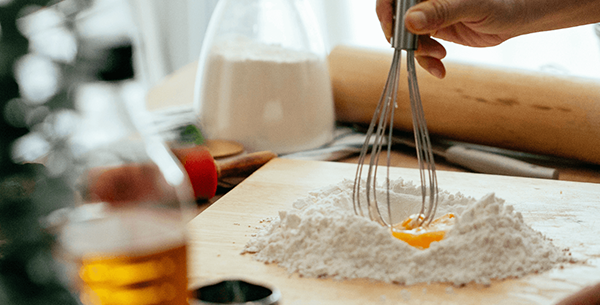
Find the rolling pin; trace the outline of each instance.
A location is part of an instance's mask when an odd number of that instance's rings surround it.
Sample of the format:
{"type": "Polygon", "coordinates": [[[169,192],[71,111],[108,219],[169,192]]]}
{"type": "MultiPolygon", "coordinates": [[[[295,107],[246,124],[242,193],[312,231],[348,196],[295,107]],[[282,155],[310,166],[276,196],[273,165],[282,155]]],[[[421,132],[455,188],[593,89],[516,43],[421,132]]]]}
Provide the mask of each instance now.
{"type": "MultiPolygon", "coordinates": [[[[472,65],[454,62],[446,62],[447,74],[443,80],[435,78],[419,67],[417,72],[425,115],[430,133],[453,140],[497,147],[519,151],[560,157],[600,164],[600,81],[570,76],[559,76],[533,72],[472,65]]],[[[341,122],[369,124],[385,83],[392,57],[392,51],[343,46],[338,46],[329,53],[328,60],[337,120],[341,122]]],[[[400,82],[398,90],[398,106],[394,118],[394,128],[405,131],[412,131],[412,125],[409,96],[406,82],[400,82]]],[[[401,79],[407,77],[404,70],[401,79]]]]}

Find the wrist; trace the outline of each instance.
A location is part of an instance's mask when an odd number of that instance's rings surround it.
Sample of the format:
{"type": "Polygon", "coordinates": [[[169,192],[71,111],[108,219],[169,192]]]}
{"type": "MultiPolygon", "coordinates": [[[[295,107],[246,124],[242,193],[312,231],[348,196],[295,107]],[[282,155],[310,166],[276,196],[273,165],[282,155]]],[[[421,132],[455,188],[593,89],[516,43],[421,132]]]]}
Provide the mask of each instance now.
{"type": "Polygon", "coordinates": [[[523,25],[524,33],[519,33],[522,34],[553,30],[583,25],[600,22],[600,1],[592,0],[565,1],[561,0],[519,0],[520,4],[524,9],[522,11],[524,12],[523,25]]]}

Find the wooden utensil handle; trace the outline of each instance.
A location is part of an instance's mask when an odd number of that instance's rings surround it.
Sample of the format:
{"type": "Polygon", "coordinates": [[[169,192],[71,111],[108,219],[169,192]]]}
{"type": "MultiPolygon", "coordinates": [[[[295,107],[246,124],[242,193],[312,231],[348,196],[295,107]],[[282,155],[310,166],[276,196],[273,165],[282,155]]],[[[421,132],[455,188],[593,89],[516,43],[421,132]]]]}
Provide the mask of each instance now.
{"type": "MultiPolygon", "coordinates": [[[[445,79],[439,80],[418,68],[418,80],[426,119],[430,133],[456,140],[534,153],[570,158],[600,164],[600,81],[573,77],[547,75],[547,74],[446,62],[447,74],[445,79]]],[[[333,90],[337,121],[353,123],[369,123],[382,92],[390,66],[392,55],[391,51],[338,46],[329,54],[329,67],[333,90]]],[[[412,130],[409,96],[405,70],[398,87],[398,108],[395,113],[394,127],[406,131],[412,130]]]]}
{"type": "Polygon", "coordinates": [[[243,155],[224,161],[215,161],[217,168],[218,178],[237,177],[246,177],[258,169],[272,159],[277,157],[277,154],[270,151],[262,151],[243,155]]]}

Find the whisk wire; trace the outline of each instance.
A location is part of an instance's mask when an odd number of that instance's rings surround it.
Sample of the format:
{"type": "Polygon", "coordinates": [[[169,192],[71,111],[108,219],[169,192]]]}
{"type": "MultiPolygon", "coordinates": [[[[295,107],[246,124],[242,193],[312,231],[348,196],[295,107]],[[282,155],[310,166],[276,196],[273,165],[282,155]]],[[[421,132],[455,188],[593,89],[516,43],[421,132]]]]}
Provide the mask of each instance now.
{"type": "MultiPolygon", "coordinates": [[[[354,210],[357,215],[364,216],[364,208],[361,202],[361,184],[365,183],[365,190],[366,208],[370,219],[388,227],[392,227],[392,219],[390,193],[390,166],[394,111],[396,106],[401,67],[401,49],[395,49],[393,59],[385,86],[366,134],[365,142],[360,152],[353,190],[353,199],[354,210]],[[386,197],[387,215],[387,220],[382,216],[380,205],[377,200],[377,174],[380,158],[384,145],[387,145],[386,197]],[[366,180],[362,179],[366,158],[370,151],[366,180]]],[[[416,150],[419,167],[419,176],[421,184],[422,203],[419,213],[420,217],[416,217],[414,225],[418,226],[430,224],[436,213],[438,202],[438,186],[434,158],[417,82],[414,55],[414,50],[407,50],[407,64],[410,101],[416,150]]]]}
{"type": "Polygon", "coordinates": [[[389,106],[390,106],[390,112],[389,117],[385,120],[390,122],[387,143],[388,143],[387,147],[386,182],[386,199],[387,207],[388,223],[391,227],[392,221],[392,217],[390,195],[390,179],[391,153],[393,133],[394,113],[397,107],[397,103],[398,83],[400,78],[401,64],[401,50],[396,49],[394,53],[394,59],[397,63],[397,65],[394,69],[392,84],[393,84],[392,101],[389,106]]]}
{"type": "Polygon", "coordinates": [[[370,147],[370,157],[365,184],[366,201],[369,218],[376,221],[385,226],[391,226],[391,213],[389,193],[389,172],[391,152],[391,141],[393,125],[393,116],[396,105],[398,81],[399,80],[401,61],[400,62],[401,53],[399,49],[394,52],[394,57],[383,92],[378,103],[372,119],[367,131],[364,144],[359,155],[357,171],[355,177],[353,189],[353,205],[355,214],[364,216],[360,193],[362,181],[363,167],[370,147]],[[383,218],[377,202],[377,181],[376,177],[379,163],[379,157],[384,145],[387,145],[387,171],[386,178],[387,192],[386,194],[388,221],[383,218]],[[387,141],[385,136],[386,130],[389,130],[387,141]],[[375,139],[371,142],[372,136],[375,139]]]}
{"type": "Polygon", "coordinates": [[[365,216],[361,204],[361,188],[363,168],[370,147],[371,155],[365,183],[367,210],[370,219],[376,221],[384,226],[392,227],[392,219],[390,195],[390,164],[394,111],[396,104],[401,63],[401,51],[406,49],[409,91],[416,150],[419,167],[419,174],[422,199],[420,212],[413,222],[413,226],[418,226],[430,224],[436,213],[438,202],[438,191],[437,178],[431,143],[426,123],[417,81],[414,56],[414,52],[417,48],[417,36],[407,31],[404,26],[403,16],[410,7],[416,4],[419,0],[396,0],[392,2],[395,6],[394,23],[394,31],[391,43],[394,50],[393,59],[385,86],[366,134],[366,138],[360,153],[355,178],[352,197],[355,214],[365,216]],[[377,170],[383,145],[387,145],[386,198],[388,221],[382,217],[379,204],[377,200],[377,170]],[[387,138],[384,134],[389,131],[387,138]]]}
{"type": "Polygon", "coordinates": [[[419,214],[424,216],[422,219],[417,218],[418,225],[427,224],[431,223],[437,210],[438,200],[437,194],[438,192],[437,178],[434,159],[433,152],[422,105],[417,81],[413,50],[407,50],[407,68],[409,75],[409,92],[410,96],[415,143],[419,167],[421,184],[422,202],[421,210],[419,214]],[[426,202],[427,197],[430,201],[426,202]]]}

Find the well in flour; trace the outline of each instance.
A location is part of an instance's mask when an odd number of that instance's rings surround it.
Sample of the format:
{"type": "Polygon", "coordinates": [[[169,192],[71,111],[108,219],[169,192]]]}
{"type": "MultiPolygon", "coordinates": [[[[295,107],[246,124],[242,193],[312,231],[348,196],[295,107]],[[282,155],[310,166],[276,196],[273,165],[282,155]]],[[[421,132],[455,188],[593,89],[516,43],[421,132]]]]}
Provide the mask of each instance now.
{"type": "MultiPolygon", "coordinates": [[[[276,263],[290,272],[296,272],[303,276],[342,279],[365,278],[387,282],[410,284],[425,282],[449,282],[459,285],[471,282],[489,284],[494,279],[520,277],[530,273],[547,271],[558,264],[573,261],[568,255],[524,222],[522,215],[493,194],[489,194],[478,200],[456,193],[440,192],[438,216],[453,211],[457,216],[456,222],[441,241],[432,243],[428,249],[419,250],[393,237],[388,229],[366,218],[355,215],[352,204],[352,181],[345,180],[337,184],[312,192],[306,197],[297,200],[290,211],[283,211],[245,244],[244,253],[253,253],[256,260],[268,263],[276,263]]],[[[397,180],[392,182],[391,199],[394,205],[391,218],[397,222],[418,211],[421,203],[420,189],[411,182],[397,180]]]]}

